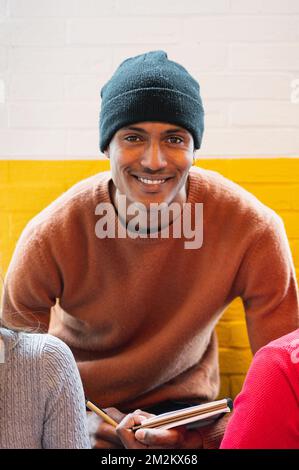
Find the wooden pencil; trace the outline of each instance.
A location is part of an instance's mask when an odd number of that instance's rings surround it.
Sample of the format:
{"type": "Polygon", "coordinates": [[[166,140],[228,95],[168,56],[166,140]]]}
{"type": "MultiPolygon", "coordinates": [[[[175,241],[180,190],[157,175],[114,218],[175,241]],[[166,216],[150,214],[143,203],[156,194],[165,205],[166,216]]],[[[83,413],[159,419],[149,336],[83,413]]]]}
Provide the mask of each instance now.
{"type": "Polygon", "coordinates": [[[119,426],[118,425],[118,424],[115,420],[105,413],[102,409],[98,407],[90,401],[91,400],[86,399],[86,407],[92,411],[93,411],[99,416],[107,423],[115,427],[119,426]]]}

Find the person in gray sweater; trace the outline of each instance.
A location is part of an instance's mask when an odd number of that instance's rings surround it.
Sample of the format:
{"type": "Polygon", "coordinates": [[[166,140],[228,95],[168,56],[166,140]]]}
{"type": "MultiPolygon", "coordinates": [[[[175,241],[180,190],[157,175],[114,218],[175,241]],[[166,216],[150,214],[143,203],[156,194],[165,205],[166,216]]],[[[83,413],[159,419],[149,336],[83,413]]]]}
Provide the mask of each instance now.
{"type": "Polygon", "coordinates": [[[83,388],[78,369],[70,349],[64,342],[48,334],[38,334],[14,331],[0,326],[0,448],[46,448],[51,449],[60,448],[77,449],[90,448],[90,442],[87,429],[85,403],[83,388]]]}

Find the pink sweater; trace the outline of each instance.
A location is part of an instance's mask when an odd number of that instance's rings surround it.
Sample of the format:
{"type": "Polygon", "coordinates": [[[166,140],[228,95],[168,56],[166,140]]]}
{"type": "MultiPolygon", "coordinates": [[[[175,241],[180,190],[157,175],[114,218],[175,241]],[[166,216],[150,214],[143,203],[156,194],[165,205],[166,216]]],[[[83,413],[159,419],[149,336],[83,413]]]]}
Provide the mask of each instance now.
{"type": "Polygon", "coordinates": [[[270,341],[298,327],[299,310],[298,291],[293,263],[283,224],[279,216],[238,185],[215,172],[192,167],[189,177],[188,203],[203,202],[203,246],[198,249],[184,249],[184,239],[173,238],[114,238],[98,239],[95,234],[95,226],[100,217],[94,213],[98,202],[110,202],[109,188],[110,172],[100,173],[76,184],[33,219],[26,227],[18,243],[6,277],[3,307],[5,317],[26,325],[35,317],[51,333],[67,343],[75,355],[87,395],[104,407],[114,405],[124,410],[147,406],[166,399],[185,400],[216,399],[218,392],[219,380],[217,343],[214,328],[225,309],[234,298],[241,296],[244,304],[251,347],[254,352],[270,341]]]}
{"type": "Polygon", "coordinates": [[[274,341],[259,350],[255,355],[241,392],[235,400],[233,415],[229,422],[221,445],[222,449],[235,448],[260,449],[264,448],[279,449],[299,449],[299,328],[293,332],[274,341]]]}

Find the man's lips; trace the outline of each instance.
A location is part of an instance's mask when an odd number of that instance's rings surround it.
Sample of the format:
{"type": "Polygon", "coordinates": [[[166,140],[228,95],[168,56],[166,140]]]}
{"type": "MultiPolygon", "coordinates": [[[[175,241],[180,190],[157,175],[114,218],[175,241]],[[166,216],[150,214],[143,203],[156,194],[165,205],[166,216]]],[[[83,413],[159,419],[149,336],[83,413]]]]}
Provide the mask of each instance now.
{"type": "Polygon", "coordinates": [[[175,176],[171,175],[152,175],[134,174],[132,172],[132,176],[135,176],[137,178],[141,178],[151,180],[162,180],[172,178],[175,176]]]}
{"type": "Polygon", "coordinates": [[[169,175],[166,176],[162,175],[156,176],[150,175],[152,176],[146,176],[134,174],[132,174],[132,175],[138,183],[140,185],[145,189],[147,190],[151,190],[156,191],[163,187],[169,180],[173,178],[173,176],[169,176],[169,175]]]}

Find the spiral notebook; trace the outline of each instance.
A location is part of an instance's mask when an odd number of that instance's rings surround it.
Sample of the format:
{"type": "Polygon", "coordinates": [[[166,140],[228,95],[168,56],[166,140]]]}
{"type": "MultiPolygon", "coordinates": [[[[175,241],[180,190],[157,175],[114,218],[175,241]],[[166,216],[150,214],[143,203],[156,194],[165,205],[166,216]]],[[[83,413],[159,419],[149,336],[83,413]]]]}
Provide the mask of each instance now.
{"type": "Polygon", "coordinates": [[[189,428],[193,428],[197,427],[206,426],[218,419],[225,414],[231,412],[233,406],[233,402],[229,397],[224,399],[180,409],[175,411],[160,414],[146,420],[140,425],[133,427],[133,430],[148,428],[164,429],[168,429],[179,426],[185,425],[189,428]]]}

